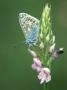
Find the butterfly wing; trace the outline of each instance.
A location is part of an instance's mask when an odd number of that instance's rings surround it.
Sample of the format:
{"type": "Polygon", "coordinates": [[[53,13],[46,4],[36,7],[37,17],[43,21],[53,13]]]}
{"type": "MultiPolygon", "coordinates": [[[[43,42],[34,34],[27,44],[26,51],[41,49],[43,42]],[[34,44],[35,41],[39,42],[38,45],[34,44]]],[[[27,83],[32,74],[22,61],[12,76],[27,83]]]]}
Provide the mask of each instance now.
{"type": "Polygon", "coordinates": [[[19,21],[20,25],[25,37],[26,41],[26,43],[31,44],[35,44],[37,41],[37,39],[39,31],[39,20],[34,17],[33,17],[30,15],[26,13],[20,13],[19,16],[19,21]]]}
{"type": "Polygon", "coordinates": [[[34,46],[36,44],[38,40],[39,28],[35,26],[35,27],[32,28],[31,32],[28,33],[28,38],[27,36],[26,43],[27,43],[31,45],[32,45],[33,42],[34,46]]]}

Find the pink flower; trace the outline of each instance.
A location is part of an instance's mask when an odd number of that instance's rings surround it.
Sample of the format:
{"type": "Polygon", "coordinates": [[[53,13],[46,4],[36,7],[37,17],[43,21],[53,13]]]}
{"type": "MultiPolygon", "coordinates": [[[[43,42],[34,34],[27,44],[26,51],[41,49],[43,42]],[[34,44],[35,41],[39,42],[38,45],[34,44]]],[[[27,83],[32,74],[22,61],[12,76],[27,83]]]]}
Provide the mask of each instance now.
{"type": "Polygon", "coordinates": [[[42,68],[40,72],[39,71],[38,79],[41,80],[40,83],[41,84],[45,82],[47,83],[48,82],[51,80],[50,69],[48,68],[42,68]]]}
{"type": "Polygon", "coordinates": [[[42,63],[38,57],[37,59],[37,55],[33,50],[29,49],[28,50],[32,56],[33,57],[33,61],[34,63],[32,65],[32,69],[36,70],[38,73],[41,69],[42,63]]]}
{"type": "Polygon", "coordinates": [[[35,71],[40,72],[42,66],[42,62],[37,58],[33,58],[34,63],[32,65],[32,69],[37,70],[35,71]]]}
{"type": "Polygon", "coordinates": [[[51,80],[50,69],[49,68],[45,68],[42,66],[42,62],[41,61],[37,56],[37,55],[33,50],[29,49],[28,50],[32,56],[33,57],[33,61],[34,63],[32,65],[32,69],[37,71],[38,73],[38,79],[40,80],[40,84],[44,83],[45,81],[46,83],[49,82],[51,80]]]}

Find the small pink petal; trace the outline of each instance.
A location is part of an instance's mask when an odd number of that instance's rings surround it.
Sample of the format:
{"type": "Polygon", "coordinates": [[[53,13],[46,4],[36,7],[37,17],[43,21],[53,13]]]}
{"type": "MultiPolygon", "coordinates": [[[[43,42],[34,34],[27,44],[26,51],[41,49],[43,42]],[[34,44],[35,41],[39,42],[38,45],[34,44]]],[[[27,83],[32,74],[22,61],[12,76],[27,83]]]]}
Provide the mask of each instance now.
{"type": "Polygon", "coordinates": [[[35,63],[32,64],[32,69],[38,71],[36,72],[40,72],[41,71],[41,67],[39,66],[35,63]]]}
{"type": "Polygon", "coordinates": [[[41,67],[42,66],[42,62],[37,58],[33,58],[34,63],[35,63],[39,66],[41,67]]]}
{"type": "Polygon", "coordinates": [[[42,68],[43,72],[44,70],[45,72],[50,74],[50,69],[48,68],[42,68]]]}
{"type": "Polygon", "coordinates": [[[32,56],[33,57],[37,57],[37,55],[33,50],[29,49],[28,50],[32,56]]]}
{"type": "Polygon", "coordinates": [[[40,72],[39,71],[38,79],[41,80],[40,83],[41,84],[45,82],[47,83],[48,82],[51,80],[51,77],[49,68],[42,68],[40,72]]]}
{"type": "Polygon", "coordinates": [[[34,62],[32,65],[32,69],[36,70],[36,66],[34,62]]]}
{"type": "Polygon", "coordinates": [[[42,78],[40,82],[40,84],[44,83],[45,79],[46,78],[42,78]]]}
{"type": "Polygon", "coordinates": [[[41,70],[42,63],[41,62],[38,58],[33,58],[34,63],[32,65],[32,69],[36,70],[38,72],[42,71],[41,70]]]}
{"type": "Polygon", "coordinates": [[[51,75],[49,75],[46,80],[46,83],[50,81],[51,81],[51,75]]]}

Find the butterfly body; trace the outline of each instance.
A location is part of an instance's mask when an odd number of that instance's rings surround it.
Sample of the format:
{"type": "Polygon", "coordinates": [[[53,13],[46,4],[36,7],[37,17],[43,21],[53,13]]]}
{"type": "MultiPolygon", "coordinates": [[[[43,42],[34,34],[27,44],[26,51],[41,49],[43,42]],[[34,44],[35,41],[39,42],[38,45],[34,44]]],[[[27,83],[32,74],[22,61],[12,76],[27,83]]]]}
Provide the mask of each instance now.
{"type": "Polygon", "coordinates": [[[30,15],[26,13],[20,13],[19,16],[19,22],[22,30],[24,34],[26,40],[26,44],[33,45],[34,44],[35,45],[37,43],[39,31],[39,20],[34,17],[33,17],[30,15]]]}

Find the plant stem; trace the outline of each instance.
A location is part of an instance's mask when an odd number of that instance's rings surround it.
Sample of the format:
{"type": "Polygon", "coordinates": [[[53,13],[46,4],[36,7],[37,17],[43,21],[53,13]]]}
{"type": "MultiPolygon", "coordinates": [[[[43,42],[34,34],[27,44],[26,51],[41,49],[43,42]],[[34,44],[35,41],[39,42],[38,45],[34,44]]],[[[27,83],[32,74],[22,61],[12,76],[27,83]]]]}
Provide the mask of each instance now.
{"type": "Polygon", "coordinates": [[[47,84],[45,82],[44,86],[44,90],[48,90],[47,84]]]}

